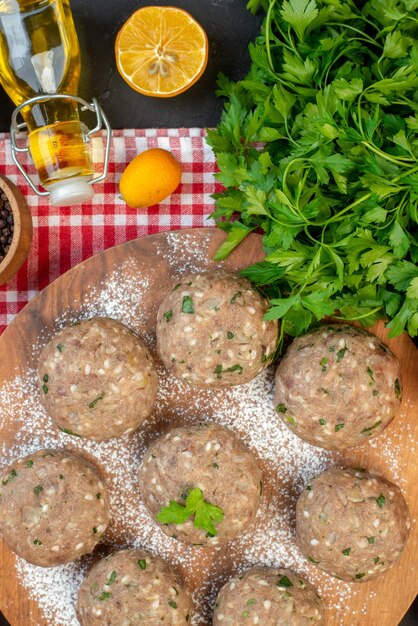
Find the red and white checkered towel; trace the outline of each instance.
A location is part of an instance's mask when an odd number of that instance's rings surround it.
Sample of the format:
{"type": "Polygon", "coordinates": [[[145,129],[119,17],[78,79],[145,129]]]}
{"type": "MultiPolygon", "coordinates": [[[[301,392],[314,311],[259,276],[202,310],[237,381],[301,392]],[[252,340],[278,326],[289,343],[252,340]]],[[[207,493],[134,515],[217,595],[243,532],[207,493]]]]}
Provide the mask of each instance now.
{"type": "MultiPolygon", "coordinates": [[[[77,206],[56,208],[50,205],[47,198],[36,196],[27,184],[12,161],[9,135],[0,133],[0,173],[11,179],[24,192],[32,213],[34,230],[32,246],[27,260],[16,276],[0,288],[0,333],[29,300],[57,277],[78,263],[105,249],[132,239],[166,230],[214,225],[208,217],[213,209],[212,194],[221,188],[214,178],[216,168],[214,154],[205,141],[205,130],[197,128],[181,129],[155,129],[114,131],[110,158],[109,173],[105,181],[95,186],[95,194],[92,203],[77,206]],[[180,161],[183,171],[181,184],[176,192],[160,204],[144,209],[130,209],[119,196],[118,183],[125,166],[140,152],[150,147],[160,147],[170,150],[180,161]]],[[[99,171],[103,155],[101,137],[94,140],[94,160],[99,171]]],[[[35,170],[24,154],[22,160],[32,176],[36,179],[35,170]]]]}

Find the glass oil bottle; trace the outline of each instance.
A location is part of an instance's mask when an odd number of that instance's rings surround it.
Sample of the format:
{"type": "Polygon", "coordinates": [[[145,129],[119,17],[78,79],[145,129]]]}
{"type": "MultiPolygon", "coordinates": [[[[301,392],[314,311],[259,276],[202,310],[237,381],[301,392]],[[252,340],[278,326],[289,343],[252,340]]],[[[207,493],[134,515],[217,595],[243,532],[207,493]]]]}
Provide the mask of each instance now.
{"type": "MultiPolygon", "coordinates": [[[[103,179],[106,172],[101,177],[94,179],[89,140],[92,133],[97,131],[104,123],[108,131],[107,144],[110,140],[110,128],[103,112],[95,101],[90,105],[77,97],[81,66],[79,45],[68,0],[0,0],[0,82],[17,107],[12,119],[11,137],[13,155],[23,174],[27,176],[18,161],[18,153],[29,150],[38,173],[40,182],[46,191],[39,191],[29,178],[28,183],[40,195],[50,195],[50,202],[56,205],[75,204],[90,200],[94,193],[91,183],[103,179]],[[98,123],[94,131],[89,131],[79,116],[79,104],[97,113],[98,123]],[[16,133],[23,129],[28,131],[28,148],[19,148],[15,138],[16,133]],[[18,123],[19,114],[23,119],[23,123],[18,123]]],[[[108,145],[106,154],[108,162],[108,145]]]]}

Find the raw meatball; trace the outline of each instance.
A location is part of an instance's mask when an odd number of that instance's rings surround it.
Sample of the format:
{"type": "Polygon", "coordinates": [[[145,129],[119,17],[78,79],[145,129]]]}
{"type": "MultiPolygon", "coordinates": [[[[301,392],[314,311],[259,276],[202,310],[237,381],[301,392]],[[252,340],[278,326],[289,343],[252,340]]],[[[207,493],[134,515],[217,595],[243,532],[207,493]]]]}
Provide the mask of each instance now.
{"type": "Polygon", "coordinates": [[[391,567],[399,557],[406,543],[410,527],[409,511],[401,492],[397,486],[372,472],[354,469],[331,469],[311,480],[299,497],[296,512],[296,528],[298,540],[301,548],[308,560],[332,575],[344,580],[361,582],[376,577],[391,567]]]}
{"type": "Polygon", "coordinates": [[[324,326],[295,339],[279,365],[276,373],[275,404],[277,412],[290,429],[303,439],[315,445],[329,449],[342,449],[357,445],[383,431],[399,410],[401,399],[401,374],[398,360],[382,342],[375,336],[351,326],[338,324],[324,326]]]}
{"type": "Polygon", "coordinates": [[[79,592],[77,608],[78,617],[82,626],[141,626],[180,625],[191,623],[193,605],[190,594],[184,587],[175,572],[160,558],[141,550],[125,550],[109,555],[94,565],[83,582],[79,592]]]}
{"type": "Polygon", "coordinates": [[[112,319],[92,318],[66,328],[53,338],[43,350],[39,360],[38,369],[42,400],[47,410],[60,429],[66,433],[102,441],[134,431],[149,415],[157,394],[158,381],[150,353],[138,337],[122,324],[112,319]]]}
{"type": "Polygon", "coordinates": [[[257,463],[252,454],[236,436],[229,430],[212,423],[205,423],[174,429],[154,442],[147,451],[139,470],[140,488],[144,503],[155,518],[161,509],[173,501],[185,506],[187,495],[195,488],[200,490],[206,502],[221,508],[224,514],[223,520],[215,525],[216,535],[194,525],[197,519],[193,516],[183,523],[159,524],[166,534],[188,543],[203,545],[209,543],[219,543],[231,540],[240,534],[254,519],[258,509],[261,489],[261,480],[257,463]]]}
{"type": "Polygon", "coordinates": [[[33,564],[46,567],[58,565],[72,561],[92,551],[101,538],[107,527],[109,520],[109,500],[107,490],[95,468],[83,458],[65,451],[51,450],[42,450],[18,460],[8,469],[2,472],[0,492],[0,530],[7,545],[17,554],[33,564]]]}
{"type": "Polygon", "coordinates": [[[219,593],[213,618],[213,626],[236,626],[240,624],[259,624],[259,626],[309,626],[313,625],[324,626],[323,608],[320,598],[312,586],[299,575],[290,570],[261,567],[254,567],[243,574],[235,577],[224,586],[219,593]]]}
{"type": "Polygon", "coordinates": [[[165,298],[159,308],[157,322],[157,349],[166,367],[176,376],[192,385],[215,387],[229,386],[250,382],[273,358],[276,347],[278,329],[277,322],[262,320],[268,307],[266,302],[248,281],[234,274],[229,274],[223,271],[213,271],[209,273],[185,276],[165,298]]]}

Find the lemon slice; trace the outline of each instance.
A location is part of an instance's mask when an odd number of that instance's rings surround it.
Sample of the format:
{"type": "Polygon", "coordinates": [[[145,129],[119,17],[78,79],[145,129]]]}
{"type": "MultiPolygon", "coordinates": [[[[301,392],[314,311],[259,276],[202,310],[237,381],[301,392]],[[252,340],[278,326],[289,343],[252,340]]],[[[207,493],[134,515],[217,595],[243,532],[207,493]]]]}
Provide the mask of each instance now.
{"type": "Polygon", "coordinates": [[[175,7],[152,6],[141,8],[131,15],[119,32],[115,44],[116,61],[118,70],[125,81],[135,90],[144,95],[156,97],[171,97],[182,93],[194,84],[201,76],[206,68],[208,57],[208,39],[204,30],[188,12],[175,7]]]}

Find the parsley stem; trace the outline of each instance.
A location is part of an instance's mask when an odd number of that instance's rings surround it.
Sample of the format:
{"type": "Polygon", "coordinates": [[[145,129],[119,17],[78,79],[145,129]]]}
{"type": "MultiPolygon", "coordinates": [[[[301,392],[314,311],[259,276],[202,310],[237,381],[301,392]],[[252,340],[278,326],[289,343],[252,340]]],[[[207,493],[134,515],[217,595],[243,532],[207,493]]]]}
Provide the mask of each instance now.
{"type": "Polygon", "coordinates": [[[271,51],[271,41],[270,43],[271,36],[271,32],[272,14],[273,10],[276,0],[271,0],[267,13],[265,27],[265,41],[266,51],[270,67],[273,73],[275,73],[275,70],[272,58],[271,51]]]}
{"type": "MultiPolygon", "coordinates": [[[[324,222],[315,224],[318,226],[325,225],[339,220],[343,214],[355,207],[371,198],[374,193],[370,192],[358,198],[355,202],[348,205],[343,209],[335,214],[335,215],[324,222]]],[[[389,182],[395,183],[405,176],[410,175],[418,171],[418,165],[404,172],[403,172],[389,182]]]]}
{"type": "Polygon", "coordinates": [[[289,41],[293,51],[296,55],[302,62],[304,61],[298,51],[294,44],[294,43],[293,39],[291,35],[291,30],[289,25],[288,30],[288,41],[289,41]]]}
{"type": "Polygon", "coordinates": [[[280,325],[279,337],[278,339],[277,350],[278,354],[281,354],[284,340],[285,329],[285,325],[283,321],[282,321],[280,325]]]}
{"type": "Polygon", "coordinates": [[[327,22],[327,25],[332,26],[336,26],[340,28],[348,29],[354,31],[359,34],[362,38],[366,38],[368,42],[376,46],[381,47],[381,45],[363,31],[360,30],[344,22],[345,23],[333,22],[327,22]]]}
{"type": "Polygon", "coordinates": [[[286,36],[277,22],[275,22],[275,26],[279,32],[282,37],[282,41],[272,33],[271,32],[271,37],[281,46],[286,47],[288,50],[293,51],[293,47],[291,46],[287,40],[286,36]]]}
{"type": "Polygon", "coordinates": [[[298,146],[298,144],[292,137],[289,131],[288,124],[288,119],[286,115],[284,118],[284,124],[286,133],[289,140],[293,145],[298,146]]]}
{"type": "Polygon", "coordinates": [[[393,157],[385,152],[382,151],[378,148],[364,139],[360,143],[364,145],[371,150],[386,160],[394,163],[401,166],[408,166],[412,163],[416,162],[416,159],[408,157],[393,157]]]}
{"type": "Polygon", "coordinates": [[[334,319],[341,320],[345,320],[356,321],[367,318],[376,313],[384,308],[383,305],[381,305],[361,315],[356,316],[352,317],[347,317],[337,316],[333,315],[332,318],[334,319]]]}

